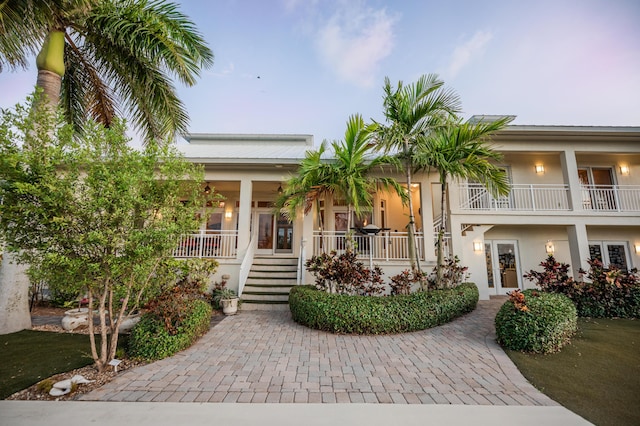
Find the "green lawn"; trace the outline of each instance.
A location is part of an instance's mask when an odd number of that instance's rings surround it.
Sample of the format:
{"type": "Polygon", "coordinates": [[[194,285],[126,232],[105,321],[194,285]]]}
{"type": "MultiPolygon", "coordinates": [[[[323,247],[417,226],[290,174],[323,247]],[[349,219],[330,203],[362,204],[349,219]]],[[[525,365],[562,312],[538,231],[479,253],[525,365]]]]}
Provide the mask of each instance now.
{"type": "Polygon", "coordinates": [[[511,351],[506,352],[526,378],[537,388],[562,405],[597,425],[640,425],[640,321],[624,319],[579,319],[579,329],[571,344],[564,347],[559,353],[546,355],[527,354],[511,351]]]}
{"type": "Polygon", "coordinates": [[[82,367],[94,363],[90,353],[90,344],[88,335],[23,330],[19,332],[0,336],[0,399],[3,399],[44,379],[56,374],[82,367]]]}

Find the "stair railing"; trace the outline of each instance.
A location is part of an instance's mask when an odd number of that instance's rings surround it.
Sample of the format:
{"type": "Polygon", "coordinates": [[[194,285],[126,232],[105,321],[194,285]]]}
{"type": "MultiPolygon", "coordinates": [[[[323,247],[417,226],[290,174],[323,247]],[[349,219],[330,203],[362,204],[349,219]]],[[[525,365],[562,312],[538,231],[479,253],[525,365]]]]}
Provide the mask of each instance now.
{"type": "Polygon", "coordinates": [[[297,268],[297,279],[296,283],[297,285],[301,285],[302,284],[302,280],[304,268],[304,264],[306,257],[306,244],[307,240],[304,238],[302,238],[300,248],[298,261],[297,268]]]}
{"type": "Polygon", "coordinates": [[[257,242],[258,238],[254,230],[251,236],[246,253],[241,264],[239,274],[239,278],[238,297],[241,296],[252,266],[257,246],[257,242]]]}

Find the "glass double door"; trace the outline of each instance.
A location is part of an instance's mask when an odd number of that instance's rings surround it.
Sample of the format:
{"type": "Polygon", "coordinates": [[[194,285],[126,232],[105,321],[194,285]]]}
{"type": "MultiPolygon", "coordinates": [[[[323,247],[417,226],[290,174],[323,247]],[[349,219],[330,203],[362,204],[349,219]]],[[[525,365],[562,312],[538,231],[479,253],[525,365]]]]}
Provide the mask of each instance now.
{"type": "Polygon", "coordinates": [[[521,273],[519,259],[517,240],[485,240],[485,251],[489,289],[496,294],[505,294],[516,289],[521,288],[521,273]]]}
{"type": "Polygon", "coordinates": [[[262,254],[285,253],[292,253],[293,243],[293,224],[288,221],[282,214],[276,218],[270,211],[257,211],[255,214],[255,226],[257,226],[257,253],[262,254]]]}

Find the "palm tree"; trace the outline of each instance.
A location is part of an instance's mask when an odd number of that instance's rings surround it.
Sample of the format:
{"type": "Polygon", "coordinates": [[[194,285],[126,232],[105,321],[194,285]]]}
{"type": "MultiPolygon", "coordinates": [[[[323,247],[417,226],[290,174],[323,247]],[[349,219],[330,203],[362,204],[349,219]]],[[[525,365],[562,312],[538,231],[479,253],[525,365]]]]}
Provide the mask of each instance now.
{"type": "Polygon", "coordinates": [[[176,78],[186,85],[194,85],[200,69],[213,65],[213,55],[191,21],[179,11],[175,4],[159,0],[7,0],[0,3],[0,70],[7,66],[12,69],[25,68],[29,58],[38,51],[36,61],[38,71],[37,86],[42,88],[46,104],[52,107],[61,106],[67,119],[79,133],[88,116],[109,127],[117,113],[123,113],[131,118],[135,129],[142,131],[146,140],[171,138],[178,132],[187,131],[188,115],[177,95],[171,78],[176,78]]]}
{"type": "Polygon", "coordinates": [[[514,117],[505,117],[494,121],[476,123],[453,121],[446,126],[438,128],[427,136],[421,139],[415,148],[414,159],[419,170],[434,170],[438,173],[441,186],[441,215],[443,219],[438,232],[437,253],[437,283],[441,282],[444,262],[443,247],[443,239],[446,228],[446,222],[444,218],[447,188],[449,178],[460,179],[469,179],[482,183],[493,196],[506,195],[510,192],[510,185],[505,171],[490,161],[501,161],[502,155],[498,152],[493,150],[488,141],[491,135],[504,128],[514,117]]]}
{"type": "MultiPolygon", "coordinates": [[[[376,126],[366,124],[360,115],[353,115],[348,120],[344,140],[332,143],[335,159],[323,159],[328,145],[324,141],[317,151],[308,151],[296,175],[291,177],[286,183],[282,195],[278,197],[275,206],[277,210],[285,212],[292,221],[301,209],[306,215],[314,205],[319,206],[318,200],[329,197],[344,199],[348,207],[348,222],[347,229],[351,228],[352,211],[358,217],[373,206],[373,194],[379,188],[395,191],[404,198],[405,193],[402,188],[394,179],[386,177],[373,177],[372,173],[377,169],[381,170],[387,165],[400,166],[393,156],[372,156],[372,139],[376,126]]],[[[351,240],[348,232],[347,249],[351,249],[351,240]]],[[[321,216],[318,213],[319,226],[322,230],[321,216]]]]}
{"type": "MultiPolygon", "coordinates": [[[[385,78],[383,107],[387,125],[379,125],[377,131],[378,145],[387,152],[396,152],[402,163],[406,178],[407,188],[411,188],[412,174],[416,168],[415,156],[415,146],[420,138],[424,137],[443,125],[460,110],[460,101],[458,95],[450,89],[444,89],[444,83],[434,74],[422,75],[416,82],[406,86],[400,81],[395,89],[391,87],[389,77],[385,78]]],[[[411,267],[414,272],[420,271],[420,266],[417,258],[415,234],[415,218],[411,191],[407,191],[409,215],[408,232],[408,251],[411,267]]]]}

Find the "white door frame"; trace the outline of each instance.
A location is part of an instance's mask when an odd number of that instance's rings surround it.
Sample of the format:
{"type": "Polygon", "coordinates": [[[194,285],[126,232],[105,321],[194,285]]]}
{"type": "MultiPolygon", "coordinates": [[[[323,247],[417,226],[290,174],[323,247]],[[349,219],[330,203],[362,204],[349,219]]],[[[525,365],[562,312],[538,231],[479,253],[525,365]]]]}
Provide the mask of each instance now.
{"type": "MultiPolygon", "coordinates": [[[[511,291],[518,289],[522,289],[522,280],[521,263],[519,257],[518,241],[509,239],[498,239],[494,240],[485,240],[485,243],[490,245],[491,251],[492,268],[494,287],[489,290],[498,295],[504,295],[511,291]],[[512,258],[509,265],[501,265],[500,256],[498,248],[500,244],[505,245],[513,245],[512,252],[512,258]],[[503,286],[503,280],[507,281],[510,286],[503,286]]],[[[503,253],[503,259],[505,253],[503,253]]]]}

